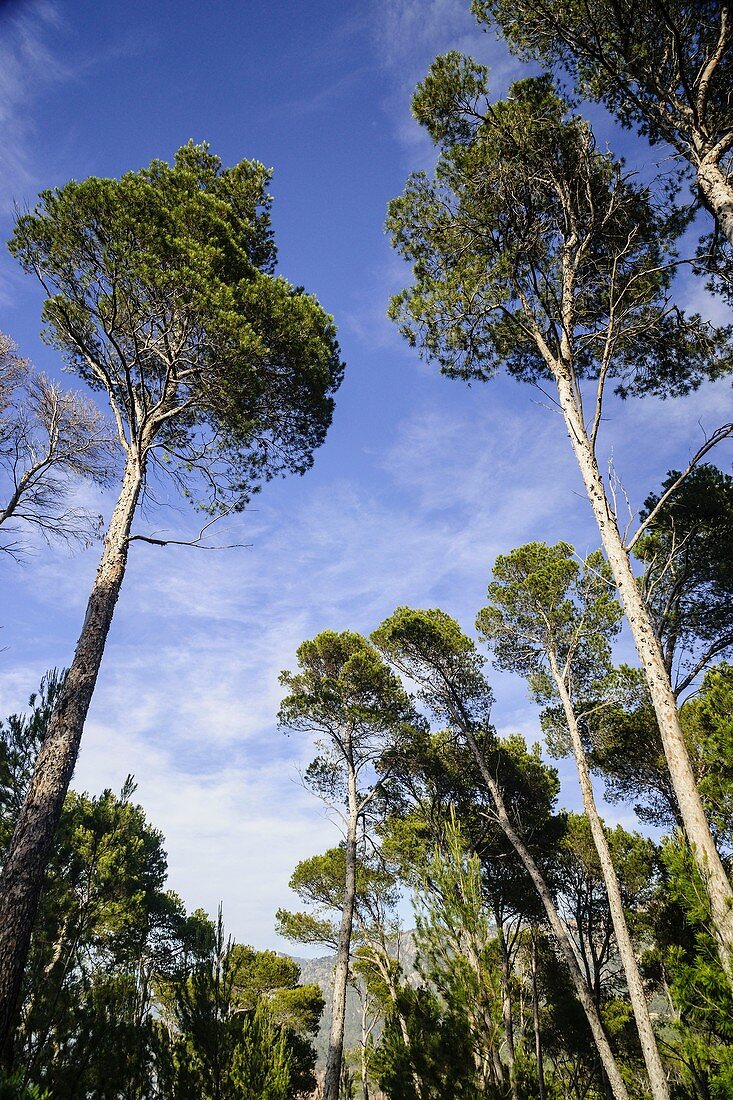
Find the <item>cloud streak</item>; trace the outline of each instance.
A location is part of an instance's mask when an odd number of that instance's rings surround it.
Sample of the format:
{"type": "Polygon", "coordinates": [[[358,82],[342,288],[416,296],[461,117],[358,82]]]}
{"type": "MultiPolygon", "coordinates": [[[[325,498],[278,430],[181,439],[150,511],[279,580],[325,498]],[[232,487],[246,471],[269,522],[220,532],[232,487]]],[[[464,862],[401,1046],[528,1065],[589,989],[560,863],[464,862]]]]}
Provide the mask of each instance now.
{"type": "Polygon", "coordinates": [[[7,5],[0,12],[0,121],[4,138],[0,147],[0,212],[6,214],[12,210],[13,201],[29,190],[36,190],[36,184],[31,151],[31,142],[37,130],[32,108],[34,101],[39,94],[53,85],[68,78],[70,73],[56,55],[50,44],[52,36],[58,33],[61,23],[57,7],[48,0],[35,0],[31,3],[7,5]]]}

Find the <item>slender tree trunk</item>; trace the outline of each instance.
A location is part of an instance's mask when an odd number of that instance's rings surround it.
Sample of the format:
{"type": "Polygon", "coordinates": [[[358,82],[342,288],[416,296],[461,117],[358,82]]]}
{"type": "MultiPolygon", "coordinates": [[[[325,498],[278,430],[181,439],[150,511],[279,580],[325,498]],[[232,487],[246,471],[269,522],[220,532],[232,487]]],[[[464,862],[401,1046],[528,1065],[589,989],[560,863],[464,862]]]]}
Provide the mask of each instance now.
{"type": "Polygon", "coordinates": [[[515,1066],[515,1050],[511,993],[511,969],[509,955],[501,921],[497,919],[497,938],[501,959],[501,975],[502,1013],[512,1100],[518,1100],[515,1066]]]}
{"type": "Polygon", "coordinates": [[[544,1071],[539,1012],[539,1003],[537,979],[537,961],[536,932],[533,926],[531,932],[531,964],[533,1021],[538,1081],[538,1100],[545,1100],[545,1090],[544,1071]]]}
{"type": "Polygon", "coordinates": [[[368,997],[365,989],[362,999],[361,1006],[361,1034],[360,1057],[361,1082],[362,1100],[369,1100],[368,1071],[367,1058],[369,1031],[367,1023],[368,997]]]}
{"type": "Polygon", "coordinates": [[[544,907],[549,923],[570,973],[576,993],[587,1018],[600,1058],[615,1100],[629,1100],[628,1093],[604,1030],[590,989],[580,969],[572,943],[559,915],[550,891],[539,868],[509,818],[501,792],[485,761],[472,730],[464,724],[462,731],[475,759],[494,804],[499,823],[533,882],[544,907]]]}
{"type": "Polygon", "coordinates": [[[551,670],[561,701],[577,767],[583,803],[597,853],[606,890],[618,949],[625,975],[651,1089],[654,1100],[669,1100],[669,1087],[655,1038],[647,1003],[624,912],[620,888],[604,829],[595,801],[590,772],[575,713],[565,682],[557,665],[554,655],[549,653],[551,670]]]}
{"type": "Polygon", "coordinates": [[[644,670],[659,728],[664,751],[688,841],[710,899],[712,924],[722,965],[729,979],[733,984],[733,893],[706,818],[680,725],[676,702],[650,615],[637,585],[616,519],[611,509],[592,445],[587,433],[582,414],[574,399],[570,375],[558,367],[555,376],[561,408],[606,553],[644,670]]]}
{"type": "Polygon", "coordinates": [[[731,244],[733,244],[733,187],[717,161],[708,161],[704,157],[697,168],[697,178],[700,191],[708,208],[713,215],[723,233],[731,244]]]}
{"type": "Polygon", "coordinates": [[[128,552],[128,539],[141,486],[143,470],[137,456],[131,452],[127,458],[120,494],[109,525],[99,566],[89,599],[84,622],[71,665],[51,716],[47,735],[39,751],[30,785],[8,849],[0,878],[0,1055],[4,1068],[11,1068],[14,1026],[22,979],[45,872],[54,841],[64,801],[77,759],[82,732],[96,682],[106,641],[125,571],[128,552]]]}
{"type": "MultiPolygon", "coordinates": [[[[389,992],[401,1038],[405,1048],[412,1059],[412,1046],[405,1016],[399,1005],[399,987],[390,964],[390,956],[384,944],[378,944],[375,948],[375,961],[380,974],[389,992]]],[[[420,1078],[414,1068],[414,1059],[411,1073],[416,1097],[420,1097],[422,1093],[420,1078]]]]}
{"type": "Polygon", "coordinates": [[[331,1023],[323,1092],[324,1100],[339,1100],[348,972],[356,887],[356,860],[358,809],[358,800],[355,774],[350,767],[348,778],[348,819],[345,855],[346,869],[343,907],[334,977],[334,982],[331,1023]]]}

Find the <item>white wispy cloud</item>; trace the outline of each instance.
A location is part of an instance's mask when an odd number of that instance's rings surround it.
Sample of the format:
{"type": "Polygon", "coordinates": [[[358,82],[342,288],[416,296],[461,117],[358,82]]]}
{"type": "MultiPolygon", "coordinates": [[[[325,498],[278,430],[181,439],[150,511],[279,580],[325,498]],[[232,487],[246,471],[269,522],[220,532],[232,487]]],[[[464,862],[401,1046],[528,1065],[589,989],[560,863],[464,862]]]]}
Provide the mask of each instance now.
{"type": "Polygon", "coordinates": [[[33,165],[32,142],[37,133],[37,121],[31,108],[37,96],[51,85],[68,77],[69,73],[52,48],[52,37],[58,33],[61,22],[57,5],[48,0],[35,0],[29,3],[5,4],[0,12],[0,125],[3,135],[0,151],[0,212],[6,213],[12,209],[13,202],[28,191],[36,189],[37,182],[33,165]]]}
{"type": "MultiPolygon", "coordinates": [[[[385,449],[368,456],[371,472],[354,472],[347,461],[337,477],[313,475],[260,498],[256,511],[237,520],[252,549],[212,555],[190,549],[135,546],[84,738],[74,786],[95,791],[120,786],[130,771],[138,777],[140,802],[167,837],[172,884],[190,904],[214,908],[222,898],[228,922],[236,936],[262,944],[273,943],[272,920],[276,906],[294,904],[286,885],[295,862],[338,841],[338,833],[298,782],[298,773],[314,752],[306,737],[286,737],[276,728],[280,670],[294,665],[297,644],[324,628],[370,630],[398,605],[443,606],[469,629],[483,600],[494,557],[530,539],[572,539],[582,553],[597,546],[597,535],[560,419],[531,401],[531,392],[506,379],[464,392],[457,383],[426,387],[391,434],[385,449]]],[[[4,623],[6,651],[0,659],[0,714],[21,706],[44,670],[43,659],[61,651],[67,661],[94,569],[95,551],[71,559],[50,551],[16,575],[28,597],[22,613],[4,623]],[[49,603],[56,607],[55,623],[48,624],[49,603]]],[[[629,462],[641,439],[655,463],[674,460],[715,387],[685,403],[640,402],[612,407],[611,435],[619,458],[629,462]]],[[[519,730],[531,741],[539,737],[536,712],[520,679],[493,674],[497,698],[494,717],[502,732],[519,730]]],[[[565,799],[577,805],[576,783],[569,763],[561,763],[565,799]]],[[[652,488],[642,477],[633,487],[636,497],[652,488]]],[[[610,809],[611,821],[627,810],[610,809]]]]}
{"type": "Polygon", "coordinates": [[[478,25],[465,0],[376,0],[373,7],[373,36],[375,47],[389,81],[385,96],[384,107],[395,135],[407,154],[411,169],[428,168],[433,161],[432,143],[410,114],[410,102],[416,84],[423,78],[436,55],[455,50],[489,66],[491,96],[496,97],[504,94],[508,86],[523,70],[522,65],[514,58],[493,30],[478,25]]]}
{"type": "MultiPolygon", "coordinates": [[[[340,402],[334,430],[311,476],[266,489],[253,509],[232,520],[221,540],[251,543],[251,549],[212,554],[180,547],[161,549],[135,543],[73,780],[78,789],[120,788],[128,772],[136,775],[141,805],[167,838],[171,883],[190,906],[223,904],[228,925],[237,937],[263,946],[273,942],[273,910],[293,903],[286,884],[295,862],[338,841],[338,833],[298,782],[298,772],[314,752],[306,737],[285,737],[276,727],[280,670],[293,667],[298,643],[325,628],[371,630],[399,604],[446,607],[469,629],[484,598],[494,556],[531,539],[574,541],[582,554],[599,542],[561,420],[535,403],[532,391],[504,378],[470,390],[433,378],[433,369],[416,364],[384,317],[387,297],[409,278],[399,260],[390,254],[353,292],[354,312],[338,319],[364,353],[379,352],[401,370],[399,414],[386,406],[366,432],[358,409],[348,424],[340,402]]],[[[2,561],[0,584],[16,587],[22,598],[0,615],[0,715],[21,707],[47,667],[68,663],[96,567],[97,549],[71,556],[44,548],[20,570],[2,561]]],[[[432,154],[409,114],[410,93],[436,54],[455,47],[491,64],[496,94],[518,71],[501,44],[474,24],[465,0],[378,0],[367,29],[383,69],[385,103],[408,168],[432,154]]],[[[612,453],[636,507],[669,467],[688,453],[698,417],[712,425],[728,390],[708,386],[685,402],[609,403],[603,446],[612,453]]],[[[495,719],[500,729],[538,737],[536,715],[518,678],[497,675],[495,719]]],[[[183,538],[196,531],[196,518],[184,511],[167,510],[140,521],[183,538]]],[[[51,6],[31,3],[21,13],[35,28],[39,60],[54,26],[51,6]]],[[[16,81],[0,79],[0,102],[19,105],[24,74],[12,68],[16,81]]],[[[14,171],[32,172],[23,120],[18,117],[15,148],[21,155],[14,171]]],[[[352,370],[370,371],[374,360],[356,353],[352,370]]],[[[575,799],[571,766],[562,762],[569,800],[575,799]]],[[[100,509],[109,515],[111,499],[99,498],[100,509]]]]}

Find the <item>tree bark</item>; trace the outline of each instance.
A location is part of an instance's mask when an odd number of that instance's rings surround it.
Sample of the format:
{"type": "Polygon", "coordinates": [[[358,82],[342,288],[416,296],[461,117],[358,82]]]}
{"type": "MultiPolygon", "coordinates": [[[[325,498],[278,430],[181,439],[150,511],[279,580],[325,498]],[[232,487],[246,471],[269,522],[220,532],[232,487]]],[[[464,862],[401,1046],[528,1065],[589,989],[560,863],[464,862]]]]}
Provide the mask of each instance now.
{"type": "Polygon", "coordinates": [[[674,789],[689,844],[710,899],[712,924],[720,959],[729,980],[733,984],[733,893],[706,818],[680,725],[676,702],[661,650],[650,615],[637,585],[615,516],[611,509],[592,445],[587,433],[583,417],[575,401],[569,372],[557,367],[555,375],[560,404],[572,445],[599,529],[601,538],[647,680],[674,789]]]}
{"type": "Polygon", "coordinates": [[[136,452],[128,452],[120,494],[106,534],[102,556],[88,602],[86,614],[73,659],[50,720],[47,736],[39,751],[30,785],[5,858],[0,879],[0,1059],[6,1070],[12,1067],[15,1020],[25,964],[45,873],[68,788],[76,764],[82,732],[99,671],[103,652],[126,567],[129,535],[141,487],[143,468],[136,452]]]}
{"type": "Polygon", "coordinates": [[[721,230],[732,245],[733,243],[733,188],[717,160],[707,160],[703,158],[697,168],[697,177],[699,188],[706,205],[715,218],[721,230]]]}
{"type": "Polygon", "coordinates": [[[543,1058],[540,1024],[537,979],[537,956],[535,927],[531,928],[531,962],[533,1022],[538,1081],[538,1100],[545,1100],[545,1088],[543,1058]]]}
{"type": "Polygon", "coordinates": [[[343,907],[334,977],[332,1015],[322,1100],[339,1100],[348,973],[356,888],[356,859],[358,812],[358,798],[354,771],[350,767],[348,778],[348,817],[345,856],[346,869],[343,907]]]}
{"type": "Polygon", "coordinates": [[[559,915],[550,891],[541,872],[528,849],[514,828],[508,815],[501,792],[485,761],[472,730],[464,725],[461,730],[472,752],[494,804],[499,824],[515,850],[532,881],[542,902],[549,923],[571,975],[576,993],[587,1018],[595,1044],[615,1100],[629,1100],[627,1090],[604,1030],[590,989],[580,969],[571,941],[559,915]]]}
{"type": "Polygon", "coordinates": [[[501,920],[497,919],[497,939],[501,960],[501,977],[502,1013],[512,1100],[518,1100],[515,1066],[516,1057],[515,1050],[511,992],[511,969],[510,960],[501,920]]]}
{"type": "Polygon", "coordinates": [[[557,666],[554,656],[549,654],[551,670],[561,701],[576,762],[583,803],[598,857],[605,886],[618,949],[625,975],[651,1089],[654,1100],[669,1100],[669,1088],[653,1029],[647,1003],[624,912],[620,888],[604,829],[595,801],[590,772],[575,713],[563,676],[557,666]]]}

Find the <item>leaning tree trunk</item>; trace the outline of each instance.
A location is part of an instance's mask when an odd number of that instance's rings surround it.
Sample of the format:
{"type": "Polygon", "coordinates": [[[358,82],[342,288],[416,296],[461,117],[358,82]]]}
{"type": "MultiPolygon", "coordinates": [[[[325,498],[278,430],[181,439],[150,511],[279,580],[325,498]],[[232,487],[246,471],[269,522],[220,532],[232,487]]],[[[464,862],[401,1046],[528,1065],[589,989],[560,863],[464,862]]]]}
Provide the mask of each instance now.
{"type": "Polygon", "coordinates": [[[726,174],[722,171],[718,161],[703,158],[697,167],[697,177],[698,185],[706,206],[713,215],[717,223],[729,242],[733,245],[733,188],[726,174]]]}
{"type": "Polygon", "coordinates": [[[345,851],[346,868],[343,907],[334,977],[331,1025],[323,1090],[323,1100],[339,1100],[342,1060],[348,972],[356,888],[356,859],[358,808],[358,800],[355,775],[351,769],[348,778],[348,820],[345,851]]]}
{"type": "Polygon", "coordinates": [[[7,852],[0,879],[0,1057],[5,1068],[11,1068],[14,1027],[22,979],[44,876],[66,795],[78,755],[81,737],[127,562],[128,539],[142,483],[142,466],[136,453],[128,453],[121,489],[105,538],[103,552],[87,606],[86,614],[74,657],[52,713],[46,737],[40,749],[25,800],[7,852]]]}
{"type": "Polygon", "coordinates": [[[654,1100],[669,1100],[669,1087],[654,1033],[644,990],[627,925],[619,884],[602,822],[596,806],[589,768],[574,709],[564,680],[553,656],[549,655],[552,675],[559,693],[577,767],[583,804],[597,853],[606,890],[619,954],[625,975],[651,1089],[654,1100]]]}
{"type": "Polygon", "coordinates": [[[729,980],[733,983],[733,893],[706,818],[680,725],[676,702],[657,636],[648,610],[636,582],[616,518],[611,509],[592,444],[587,433],[583,417],[574,397],[570,373],[557,366],[555,376],[561,409],[611,569],[646,677],[659,728],[664,751],[688,841],[710,900],[712,923],[721,962],[729,980]]]}
{"type": "Polygon", "coordinates": [[[498,821],[507,838],[513,847],[530,877],[542,902],[549,923],[570,973],[576,993],[587,1018],[601,1062],[615,1100],[629,1100],[627,1089],[609,1044],[589,986],[582,973],[570,938],[561,920],[550,891],[538,866],[511,822],[499,787],[487,765],[471,728],[462,724],[461,729],[479,768],[480,772],[493,801],[498,821]]]}

